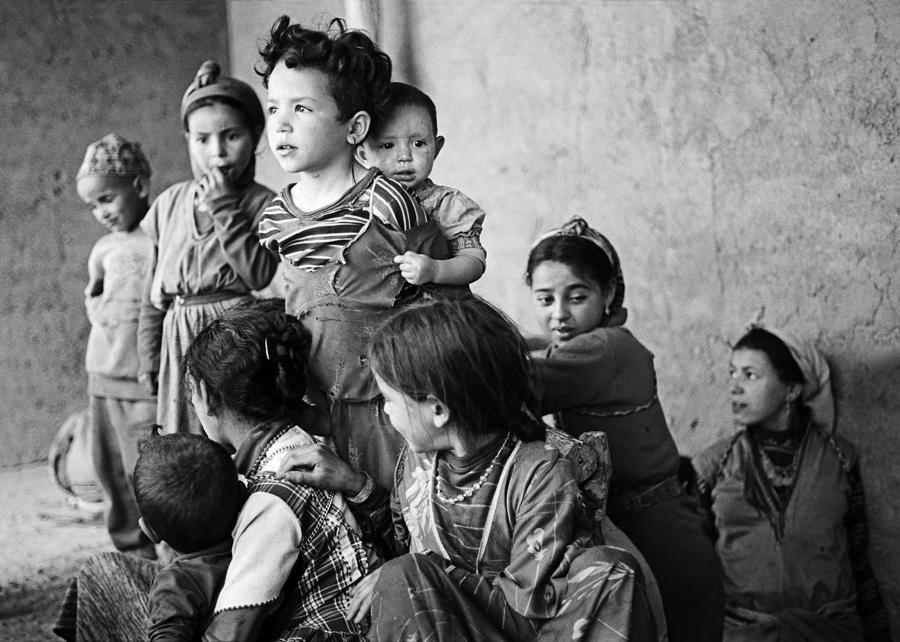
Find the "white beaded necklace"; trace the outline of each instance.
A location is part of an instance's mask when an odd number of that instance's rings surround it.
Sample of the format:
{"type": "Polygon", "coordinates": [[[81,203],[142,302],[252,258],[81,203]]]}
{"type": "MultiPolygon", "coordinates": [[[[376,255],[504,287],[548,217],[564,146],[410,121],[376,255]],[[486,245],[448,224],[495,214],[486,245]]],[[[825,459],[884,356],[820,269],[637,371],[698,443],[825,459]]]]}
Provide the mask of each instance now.
{"type": "Polygon", "coordinates": [[[506,446],[511,436],[509,431],[496,454],[488,466],[476,482],[468,488],[463,490],[460,494],[454,497],[448,497],[440,488],[440,479],[438,475],[438,465],[437,458],[435,459],[433,476],[434,486],[438,499],[444,503],[451,504],[456,504],[472,496],[476,491],[480,489],[487,480],[492,470],[497,463],[502,452],[506,446]]]}

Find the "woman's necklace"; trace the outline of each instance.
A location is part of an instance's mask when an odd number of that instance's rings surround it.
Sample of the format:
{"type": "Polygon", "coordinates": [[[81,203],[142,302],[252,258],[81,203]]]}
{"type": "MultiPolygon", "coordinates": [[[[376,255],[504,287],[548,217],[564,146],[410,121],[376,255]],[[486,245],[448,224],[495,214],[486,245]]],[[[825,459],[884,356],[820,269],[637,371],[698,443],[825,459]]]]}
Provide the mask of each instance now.
{"type": "Polygon", "coordinates": [[[470,487],[465,489],[458,495],[454,497],[448,497],[441,489],[440,485],[441,481],[438,472],[437,458],[435,459],[434,470],[434,485],[438,499],[444,503],[451,504],[456,504],[470,497],[485,484],[494,466],[498,463],[500,457],[512,434],[508,432],[502,444],[488,466],[476,482],[470,487]]]}

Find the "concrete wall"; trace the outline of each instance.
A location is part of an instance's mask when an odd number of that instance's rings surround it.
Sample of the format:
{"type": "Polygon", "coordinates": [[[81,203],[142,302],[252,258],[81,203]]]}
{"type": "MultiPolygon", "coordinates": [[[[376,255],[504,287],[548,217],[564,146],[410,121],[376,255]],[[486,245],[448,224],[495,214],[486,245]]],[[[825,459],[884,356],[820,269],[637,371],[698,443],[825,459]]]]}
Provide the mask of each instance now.
{"type": "MultiPolygon", "coordinates": [[[[531,329],[529,298],[521,279],[526,253],[535,235],[577,213],[585,216],[613,239],[623,259],[631,328],[656,354],[661,396],[680,450],[690,454],[732,431],[727,402],[728,342],[737,338],[745,322],[765,305],[765,319],[816,339],[833,363],[839,410],[839,431],[859,445],[871,519],[873,560],[900,634],[900,551],[895,534],[900,502],[893,490],[900,479],[900,442],[894,434],[900,409],[900,345],[897,228],[900,223],[900,120],[900,5],[890,2],[845,3],[839,0],[704,2],[492,1],[386,0],[381,41],[398,62],[398,78],[418,83],[434,97],[447,144],[435,167],[435,180],[459,187],[482,204],[489,214],[483,239],[489,252],[489,270],[475,288],[531,329]]],[[[229,2],[233,65],[238,74],[255,64],[255,43],[281,11],[312,24],[344,8],[341,2],[238,2],[229,2]]],[[[272,184],[286,180],[277,171],[265,169],[272,184]]]]}
{"type": "Polygon", "coordinates": [[[0,365],[0,466],[44,458],[54,431],[68,413],[86,405],[86,379],[82,359],[88,331],[82,295],[87,276],[85,265],[91,246],[105,232],[75,194],[74,178],[87,145],[112,130],[141,142],[153,167],[152,194],[190,174],[179,118],[181,96],[200,63],[208,57],[227,62],[227,32],[225,3],[219,0],[133,2],[2,0],[0,4],[0,167],[3,183],[0,198],[0,365]]]}

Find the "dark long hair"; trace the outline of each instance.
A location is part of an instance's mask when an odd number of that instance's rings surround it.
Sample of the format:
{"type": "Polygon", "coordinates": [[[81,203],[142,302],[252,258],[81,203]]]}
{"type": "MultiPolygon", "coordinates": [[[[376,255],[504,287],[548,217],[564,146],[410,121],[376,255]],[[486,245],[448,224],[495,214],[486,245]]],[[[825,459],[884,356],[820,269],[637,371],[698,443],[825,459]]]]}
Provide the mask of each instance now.
{"type": "Polygon", "coordinates": [[[282,416],[295,417],[306,388],[304,360],[309,346],[308,334],[298,321],[264,302],[259,305],[228,310],[197,335],[183,359],[183,371],[191,380],[204,383],[209,399],[210,410],[214,412],[221,407],[226,407],[249,419],[261,421],[282,416]]]}
{"type": "Polygon", "coordinates": [[[474,434],[511,432],[524,441],[543,439],[546,429],[538,418],[538,404],[533,385],[533,369],[524,339],[508,318],[490,304],[478,298],[458,300],[437,300],[406,308],[394,315],[377,333],[370,348],[370,363],[373,371],[389,385],[410,397],[422,401],[431,394],[446,404],[456,425],[463,433],[474,434]]]}

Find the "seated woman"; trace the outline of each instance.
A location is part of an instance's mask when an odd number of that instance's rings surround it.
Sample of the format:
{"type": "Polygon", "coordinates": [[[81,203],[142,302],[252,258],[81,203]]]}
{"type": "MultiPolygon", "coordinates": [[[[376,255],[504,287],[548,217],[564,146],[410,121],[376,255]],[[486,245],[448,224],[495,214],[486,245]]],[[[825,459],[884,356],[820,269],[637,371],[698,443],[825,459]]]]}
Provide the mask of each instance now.
{"type": "Polygon", "coordinates": [[[679,456],[658,398],[653,355],[623,326],[627,313],[622,306],[625,286],[618,255],[609,240],[578,217],[541,238],[530,251],[526,272],[538,321],[547,334],[544,351],[535,354],[541,413],[554,414],[557,427],[576,437],[588,431],[601,431],[607,434],[613,470],[607,506],[608,516],[641,551],[659,585],[669,637],[672,642],[720,641],[723,623],[722,571],[711,541],[704,531],[695,498],[684,495],[678,478],[679,456]]]}
{"type": "MultiPolygon", "coordinates": [[[[194,408],[206,433],[233,453],[237,472],[246,479],[249,493],[233,531],[232,559],[204,634],[203,640],[362,640],[363,629],[345,615],[355,586],[377,560],[362,542],[360,528],[340,494],[273,478],[273,474],[285,454],[317,443],[302,427],[315,424],[314,410],[300,402],[306,386],[302,358],[308,346],[308,338],[299,322],[266,304],[229,310],[198,334],[184,357],[184,373],[194,408]]],[[[159,567],[153,562],[136,561],[121,555],[79,573],[77,630],[79,639],[146,639],[147,592],[159,567]]]]}
{"type": "Polygon", "coordinates": [[[867,560],[867,530],[862,486],[856,449],[845,439],[834,434],[834,412],[828,364],[815,348],[777,329],[754,326],[734,345],[730,365],[732,413],[741,430],[698,455],[694,460],[702,502],[711,512],[717,532],[717,549],[724,565],[726,602],[725,641],[813,641],[890,640],[887,622],[878,587],[867,560]]]}
{"type": "Polygon", "coordinates": [[[619,549],[597,545],[569,460],[543,441],[544,427],[538,420],[526,343],[503,315],[481,300],[431,301],[396,313],[376,335],[368,357],[392,424],[407,442],[396,467],[395,484],[388,511],[386,494],[323,448],[291,452],[280,464],[287,477],[337,487],[354,496],[358,513],[368,513],[379,526],[370,532],[388,532],[399,555],[365,577],[355,591],[349,615],[361,619],[371,613],[370,640],[426,639],[431,640],[599,640],[614,639],[655,640],[656,636],[640,573],[631,555],[619,549]]]}

